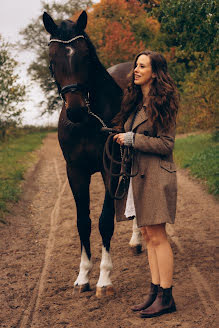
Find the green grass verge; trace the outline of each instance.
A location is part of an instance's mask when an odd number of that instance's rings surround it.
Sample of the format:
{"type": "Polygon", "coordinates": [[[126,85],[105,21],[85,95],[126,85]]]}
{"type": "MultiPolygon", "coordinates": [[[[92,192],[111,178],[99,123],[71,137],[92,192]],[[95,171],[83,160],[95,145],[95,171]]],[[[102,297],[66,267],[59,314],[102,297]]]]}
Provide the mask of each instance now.
{"type": "Polygon", "coordinates": [[[218,135],[214,134],[206,133],[201,133],[203,134],[193,135],[177,139],[176,140],[174,152],[174,158],[176,162],[180,167],[184,168],[188,168],[192,176],[199,179],[204,182],[208,189],[209,193],[214,194],[218,199],[219,193],[219,144],[218,135]]]}
{"type": "Polygon", "coordinates": [[[16,202],[19,198],[21,191],[21,181],[23,180],[25,171],[28,169],[35,160],[35,154],[32,152],[36,149],[41,145],[43,138],[47,135],[47,131],[28,131],[24,130],[19,132],[17,136],[11,136],[7,142],[0,142],[0,219],[7,210],[7,206],[9,202],[16,202]]]}

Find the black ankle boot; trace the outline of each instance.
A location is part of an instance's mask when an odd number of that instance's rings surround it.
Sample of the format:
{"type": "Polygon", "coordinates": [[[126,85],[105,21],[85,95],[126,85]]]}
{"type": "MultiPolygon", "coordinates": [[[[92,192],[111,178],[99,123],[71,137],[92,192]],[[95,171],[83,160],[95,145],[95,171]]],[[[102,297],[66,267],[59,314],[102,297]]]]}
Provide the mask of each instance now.
{"type": "Polygon", "coordinates": [[[155,301],[158,291],[158,289],[159,285],[156,285],[152,283],[151,282],[150,291],[146,298],[144,302],[136,305],[131,308],[131,310],[135,312],[140,311],[141,311],[147,308],[155,301]]]}
{"type": "Polygon", "coordinates": [[[176,311],[176,308],[174,300],[172,294],[172,287],[165,289],[161,287],[158,288],[158,293],[156,299],[152,304],[152,305],[141,311],[140,314],[141,318],[149,318],[158,316],[162,315],[166,313],[171,313],[176,311]]]}

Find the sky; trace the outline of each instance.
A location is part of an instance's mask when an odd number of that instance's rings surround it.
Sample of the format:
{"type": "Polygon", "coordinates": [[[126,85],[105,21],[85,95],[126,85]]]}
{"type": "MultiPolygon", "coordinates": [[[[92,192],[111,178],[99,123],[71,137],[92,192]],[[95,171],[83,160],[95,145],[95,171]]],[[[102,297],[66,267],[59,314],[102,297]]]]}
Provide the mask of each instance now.
{"type": "MultiPolygon", "coordinates": [[[[19,35],[19,31],[24,28],[35,18],[42,14],[41,4],[41,0],[0,0],[0,33],[6,41],[16,43],[17,40],[22,39],[19,35]]],[[[23,118],[22,123],[27,124],[39,125],[56,124],[58,117],[58,113],[51,116],[40,117],[40,108],[36,105],[40,102],[38,101],[43,99],[43,96],[38,86],[34,84],[31,88],[31,92],[28,92],[29,96],[25,104],[26,111],[23,118]]],[[[30,85],[30,82],[27,77],[26,70],[31,58],[31,54],[27,53],[15,53],[16,58],[19,62],[18,74],[19,74],[22,83],[26,85],[30,85]]],[[[47,0],[47,3],[52,2],[54,1],[47,0]]]]}
{"type": "MultiPolygon", "coordinates": [[[[16,44],[17,41],[22,39],[19,32],[29,24],[33,18],[34,19],[43,13],[42,11],[41,0],[0,0],[0,34],[3,36],[4,40],[16,44]]],[[[37,84],[33,84],[28,77],[26,72],[27,68],[33,57],[32,53],[24,52],[15,52],[14,54],[18,63],[19,61],[18,73],[20,77],[20,81],[26,85],[30,85],[27,98],[25,105],[26,110],[23,116],[22,124],[41,125],[56,125],[58,120],[58,113],[54,113],[53,115],[45,115],[41,117],[41,112],[38,103],[43,100],[43,95],[40,89],[37,84]]],[[[52,3],[54,0],[47,0],[46,3],[52,3]]],[[[64,2],[61,0],[56,0],[56,2],[64,2]]],[[[92,2],[99,2],[99,0],[95,0],[92,2]]]]}

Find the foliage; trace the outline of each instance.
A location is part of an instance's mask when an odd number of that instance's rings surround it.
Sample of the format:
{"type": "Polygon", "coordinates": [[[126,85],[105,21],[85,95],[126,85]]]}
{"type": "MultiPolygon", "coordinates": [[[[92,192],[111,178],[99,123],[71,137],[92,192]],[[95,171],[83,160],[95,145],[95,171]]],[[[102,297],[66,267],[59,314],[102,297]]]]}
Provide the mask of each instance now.
{"type": "Polygon", "coordinates": [[[99,57],[102,63],[107,67],[114,65],[121,62],[132,60],[138,52],[150,46],[155,40],[160,28],[158,21],[153,18],[148,16],[143,5],[142,5],[136,0],[131,0],[127,1],[123,0],[101,0],[100,2],[93,5],[91,10],[88,13],[88,26],[87,31],[96,48],[99,57]]]}
{"type": "MultiPolygon", "coordinates": [[[[42,20],[42,16],[39,16],[32,21],[21,33],[23,40],[22,47],[27,50],[32,51],[35,55],[35,60],[31,64],[28,71],[34,81],[38,82],[45,96],[45,99],[40,105],[44,113],[47,112],[51,113],[60,109],[61,107],[61,100],[58,94],[56,85],[50,75],[49,68],[48,50],[47,43],[48,45],[49,36],[44,27],[42,20]]],[[[64,19],[69,19],[76,12],[82,9],[86,9],[88,5],[91,5],[91,0],[81,0],[80,2],[76,0],[68,0],[63,3],[58,3],[54,1],[49,4],[43,0],[42,5],[42,14],[44,10],[53,17],[56,22],[59,22],[64,19]]]]}
{"type": "Polygon", "coordinates": [[[181,58],[188,66],[190,60],[194,60],[203,53],[208,53],[212,55],[211,58],[215,65],[216,63],[214,58],[216,54],[216,48],[218,44],[218,25],[219,11],[215,0],[187,0],[183,1],[177,0],[163,0],[158,8],[153,11],[161,24],[161,32],[166,33],[166,42],[169,47],[177,47],[177,58],[181,58]]]}
{"type": "Polygon", "coordinates": [[[1,46],[0,53],[0,126],[1,132],[0,139],[4,138],[6,129],[8,125],[17,124],[21,119],[21,115],[25,109],[21,106],[26,94],[25,88],[22,84],[18,82],[18,75],[15,71],[18,65],[18,63],[12,58],[11,51],[12,45],[5,42],[0,35],[1,46]]]}
{"type": "Polygon", "coordinates": [[[16,136],[12,137],[6,142],[0,142],[0,178],[1,182],[0,187],[0,218],[7,209],[8,202],[16,202],[19,198],[21,190],[20,184],[23,179],[26,169],[36,160],[35,155],[31,152],[40,146],[42,140],[48,133],[43,129],[35,129],[26,128],[22,129],[18,129],[16,136]]]}
{"type": "Polygon", "coordinates": [[[183,138],[176,139],[174,154],[175,159],[177,164],[184,168],[188,168],[191,174],[195,177],[201,180],[207,187],[209,192],[217,196],[219,195],[219,174],[218,169],[219,147],[219,141],[214,139],[212,134],[205,133],[203,134],[193,135],[183,138]]]}
{"type": "Polygon", "coordinates": [[[203,65],[187,76],[186,81],[182,85],[183,92],[182,96],[182,100],[181,109],[179,112],[178,123],[178,131],[190,131],[196,129],[208,129],[216,126],[219,116],[219,102],[218,98],[219,80],[219,66],[215,70],[211,70],[203,65]]]}
{"type": "Polygon", "coordinates": [[[181,92],[181,107],[178,118],[178,131],[190,131],[196,129],[207,129],[215,126],[218,115],[218,101],[216,91],[218,88],[218,23],[219,14],[218,7],[215,0],[187,0],[183,1],[175,0],[163,0],[158,8],[154,8],[153,12],[161,24],[161,36],[168,48],[167,57],[170,72],[181,92]]]}
{"type": "Polygon", "coordinates": [[[144,4],[144,6],[147,12],[149,12],[153,9],[160,6],[161,0],[139,0],[141,4],[144,4]]]}

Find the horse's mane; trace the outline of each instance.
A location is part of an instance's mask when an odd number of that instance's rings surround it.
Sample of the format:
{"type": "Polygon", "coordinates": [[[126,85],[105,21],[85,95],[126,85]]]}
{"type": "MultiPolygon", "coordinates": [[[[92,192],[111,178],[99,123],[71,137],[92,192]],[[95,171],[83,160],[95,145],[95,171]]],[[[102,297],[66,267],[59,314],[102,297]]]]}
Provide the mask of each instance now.
{"type": "Polygon", "coordinates": [[[118,85],[111,76],[108,72],[106,68],[104,66],[100,61],[97,54],[96,49],[89,37],[87,33],[85,32],[83,32],[83,34],[85,37],[86,41],[87,41],[93,63],[95,65],[94,68],[94,69],[102,74],[105,82],[108,81],[114,84],[120,88],[118,85]]]}

